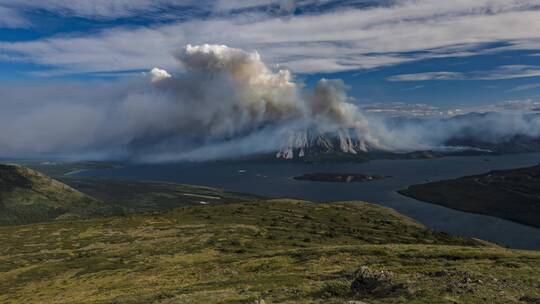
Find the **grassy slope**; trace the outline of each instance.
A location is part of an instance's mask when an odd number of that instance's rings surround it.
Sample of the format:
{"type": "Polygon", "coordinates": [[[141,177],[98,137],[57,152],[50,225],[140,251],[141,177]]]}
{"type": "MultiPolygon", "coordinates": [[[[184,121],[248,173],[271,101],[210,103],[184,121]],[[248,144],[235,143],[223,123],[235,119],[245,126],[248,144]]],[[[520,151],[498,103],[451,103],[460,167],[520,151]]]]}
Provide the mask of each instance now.
{"type": "Polygon", "coordinates": [[[460,210],[490,215],[537,227],[540,227],[540,165],[531,167],[507,170],[499,170],[480,175],[462,177],[457,179],[446,180],[411,186],[407,189],[399,191],[403,194],[421,200],[460,210]]]}
{"type": "Polygon", "coordinates": [[[60,177],[61,181],[86,194],[101,200],[121,207],[126,212],[140,212],[161,211],[184,205],[211,203],[214,204],[236,202],[241,202],[249,200],[258,199],[255,195],[244,194],[226,191],[221,189],[201,186],[187,185],[163,182],[147,182],[90,178],[60,177]]]}
{"type": "Polygon", "coordinates": [[[268,303],[342,303],[349,300],[361,300],[367,303],[533,303],[540,298],[540,253],[504,249],[469,239],[452,237],[433,232],[389,209],[358,202],[318,204],[289,200],[272,200],[238,204],[182,207],[160,214],[57,222],[0,228],[0,303],[244,303],[262,298],[268,303]],[[349,291],[353,272],[360,266],[367,266],[374,271],[391,271],[391,279],[378,283],[374,290],[356,295],[349,291]]]}
{"type": "Polygon", "coordinates": [[[92,161],[43,161],[22,160],[15,162],[24,166],[35,170],[52,177],[59,177],[69,173],[81,170],[110,169],[113,169],[122,167],[122,165],[117,163],[104,162],[92,161]]]}
{"type": "MultiPolygon", "coordinates": [[[[79,178],[59,176],[54,179],[48,177],[34,170],[18,165],[0,165],[0,225],[24,224],[62,219],[87,217],[116,215],[125,213],[161,211],[188,204],[240,202],[259,198],[255,196],[225,191],[221,189],[161,182],[143,182],[79,178]]],[[[63,172],[71,167],[62,163],[47,164],[41,165],[46,172],[63,172]]]]}
{"type": "Polygon", "coordinates": [[[93,215],[107,215],[112,214],[113,208],[62,183],[48,177],[36,171],[17,165],[0,165],[0,225],[19,224],[51,220],[59,218],[66,218],[83,217],[93,215]]]}

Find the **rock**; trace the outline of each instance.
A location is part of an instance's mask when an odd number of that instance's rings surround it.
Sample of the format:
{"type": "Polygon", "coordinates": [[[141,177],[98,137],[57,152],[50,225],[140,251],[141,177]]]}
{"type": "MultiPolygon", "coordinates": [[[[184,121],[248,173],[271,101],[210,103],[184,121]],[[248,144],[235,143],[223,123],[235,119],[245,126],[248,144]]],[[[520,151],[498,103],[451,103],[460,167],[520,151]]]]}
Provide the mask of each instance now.
{"type": "Polygon", "coordinates": [[[291,159],[300,158],[313,153],[341,153],[355,155],[361,152],[366,152],[372,149],[364,138],[353,129],[340,128],[331,132],[323,132],[316,130],[291,132],[284,139],[275,157],[285,159],[291,159]]]}
{"type": "Polygon", "coordinates": [[[519,301],[527,303],[536,304],[540,304],[540,298],[526,295],[520,298],[519,301]]]}
{"type": "Polygon", "coordinates": [[[354,279],[351,285],[351,291],[356,294],[365,294],[372,293],[376,289],[382,285],[388,284],[392,277],[392,273],[387,271],[381,270],[373,270],[366,266],[362,266],[356,271],[354,275],[354,279]]]}
{"type": "Polygon", "coordinates": [[[262,299],[258,300],[256,300],[248,302],[243,303],[245,304],[266,304],[266,302],[262,299]]]}

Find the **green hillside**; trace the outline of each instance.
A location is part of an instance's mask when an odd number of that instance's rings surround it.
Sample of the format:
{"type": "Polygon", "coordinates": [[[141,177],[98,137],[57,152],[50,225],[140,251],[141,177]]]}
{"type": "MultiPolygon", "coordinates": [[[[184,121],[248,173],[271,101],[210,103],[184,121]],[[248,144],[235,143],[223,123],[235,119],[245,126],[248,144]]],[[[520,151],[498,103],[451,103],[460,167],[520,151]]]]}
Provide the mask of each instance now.
{"type": "Polygon", "coordinates": [[[530,167],[506,170],[495,170],[484,174],[462,177],[455,179],[444,180],[410,186],[406,189],[398,191],[402,194],[420,200],[463,211],[490,215],[540,228],[540,165],[530,167]]]}
{"type": "Polygon", "coordinates": [[[409,303],[538,303],[540,299],[540,253],[505,249],[479,241],[434,232],[390,209],[361,202],[318,204],[293,200],[261,200],[246,203],[188,206],[157,214],[133,214],[128,216],[44,223],[0,228],[0,303],[264,303],[409,303]]]}
{"type": "Polygon", "coordinates": [[[261,198],[257,196],[227,191],[222,189],[202,186],[189,185],[167,182],[137,181],[91,178],[59,177],[59,180],[72,187],[90,196],[119,207],[126,213],[134,213],[162,211],[185,205],[218,204],[237,202],[242,202],[255,200],[261,198]]]}
{"type": "Polygon", "coordinates": [[[72,188],[60,182],[31,169],[18,165],[12,165],[0,164],[0,225],[21,224],[59,219],[77,218],[98,215],[109,215],[113,213],[114,208],[103,203],[72,188]]]}
{"type": "MultiPolygon", "coordinates": [[[[13,225],[40,222],[61,219],[117,215],[127,213],[153,212],[166,210],[185,205],[202,204],[217,204],[255,200],[257,196],[227,191],[215,188],[163,182],[147,182],[58,176],[54,179],[27,167],[19,165],[0,165],[0,225],[13,225]]],[[[60,163],[62,165],[42,165],[39,169],[50,173],[82,166],[78,164],[68,165],[60,163]]]]}

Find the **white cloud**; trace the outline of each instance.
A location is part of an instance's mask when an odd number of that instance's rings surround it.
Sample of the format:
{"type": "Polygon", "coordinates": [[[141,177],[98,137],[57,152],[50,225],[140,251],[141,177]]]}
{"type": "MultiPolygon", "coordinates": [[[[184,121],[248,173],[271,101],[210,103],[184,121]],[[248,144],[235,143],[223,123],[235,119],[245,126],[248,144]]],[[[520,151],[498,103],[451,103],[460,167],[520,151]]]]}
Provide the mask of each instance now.
{"type": "Polygon", "coordinates": [[[15,28],[28,26],[29,23],[18,12],[12,9],[0,6],[0,28],[15,28]]]}
{"type": "MultiPolygon", "coordinates": [[[[417,73],[396,75],[386,78],[390,81],[417,81],[440,80],[497,80],[521,78],[532,77],[536,77],[540,76],[540,66],[518,65],[504,65],[488,71],[475,71],[466,73],[446,72],[444,71],[438,72],[417,73]]],[[[527,89],[528,87],[517,89],[520,90],[527,89]]]]}
{"type": "Polygon", "coordinates": [[[402,89],[402,91],[412,91],[422,89],[426,87],[425,85],[418,85],[416,86],[415,86],[407,88],[402,89]]]}
{"type": "MultiPolygon", "coordinates": [[[[234,1],[226,0],[43,0],[39,1],[31,0],[0,0],[0,9],[10,10],[14,12],[21,11],[43,10],[56,15],[94,19],[113,19],[145,16],[160,21],[164,19],[176,19],[187,16],[195,10],[215,16],[227,14],[233,11],[242,12],[256,9],[273,8],[279,13],[286,14],[292,13],[296,7],[303,7],[313,5],[322,5],[328,2],[319,0],[251,0],[234,1]]],[[[24,20],[24,22],[13,23],[11,27],[29,27],[32,20],[24,20]]],[[[344,1],[343,5],[347,5],[348,1],[344,1]]],[[[0,22],[0,27],[5,25],[0,22]]]]}
{"type": "MultiPolygon", "coordinates": [[[[242,9],[258,7],[277,3],[281,3],[279,0],[251,0],[237,1],[223,0],[219,0],[214,2],[214,8],[218,10],[225,11],[235,10],[242,9]]],[[[281,1],[284,4],[288,4],[293,1],[281,1]]]]}
{"type": "Polygon", "coordinates": [[[506,66],[501,66],[493,70],[486,72],[479,72],[475,75],[471,75],[471,79],[489,80],[493,80],[512,79],[517,78],[536,77],[540,76],[540,66],[518,65],[504,65],[506,66]]]}
{"type": "Polygon", "coordinates": [[[422,73],[404,74],[392,76],[387,79],[393,81],[416,81],[437,80],[450,80],[463,79],[465,74],[461,73],[451,72],[447,72],[441,71],[443,72],[430,72],[422,73]]]}
{"type": "Polygon", "coordinates": [[[170,78],[173,76],[170,74],[165,70],[157,68],[153,68],[150,72],[150,79],[152,83],[156,83],[165,79],[170,78]]]}
{"type": "Polygon", "coordinates": [[[515,92],[529,90],[537,88],[540,88],[540,83],[533,83],[531,84],[521,85],[509,90],[509,92],[515,92]]]}
{"type": "Polygon", "coordinates": [[[509,100],[497,103],[471,107],[459,108],[443,108],[422,103],[408,103],[398,102],[378,103],[368,104],[361,107],[363,113],[370,114],[374,114],[392,117],[415,117],[420,118],[443,117],[449,117],[471,113],[506,112],[512,112],[527,113],[540,111],[540,102],[530,99],[522,100],[509,100]]]}
{"type": "MultiPolygon", "coordinates": [[[[217,17],[205,20],[194,20],[177,23],[139,28],[114,28],[98,33],[54,37],[30,42],[0,43],[0,56],[47,65],[70,72],[93,72],[138,69],[148,69],[154,66],[170,67],[175,65],[170,54],[183,45],[190,43],[200,44],[209,42],[230,45],[246,49],[258,49],[266,62],[290,67],[297,72],[330,72],[377,67],[424,59],[454,56],[468,56],[490,51],[480,48],[486,43],[505,42],[513,49],[540,49],[540,45],[531,41],[540,40],[540,0],[522,0],[518,1],[502,0],[457,0],[449,2],[434,0],[409,1],[401,0],[390,6],[342,10],[338,8],[317,14],[295,15],[285,18],[275,18],[263,12],[217,17]]],[[[70,8],[82,14],[105,14],[103,8],[91,8],[77,2],[79,6],[70,8]]],[[[132,12],[136,4],[117,7],[116,12],[132,12]]],[[[153,7],[149,1],[137,0],[144,7],[153,7]]],[[[68,2],[58,0],[50,3],[68,2]]]]}
{"type": "Polygon", "coordinates": [[[393,117],[446,117],[458,115],[465,113],[462,109],[446,109],[422,103],[414,103],[392,102],[390,103],[379,103],[369,104],[362,107],[362,112],[393,117]]]}
{"type": "Polygon", "coordinates": [[[39,1],[29,0],[0,0],[0,7],[22,10],[45,10],[56,14],[89,18],[105,19],[127,17],[147,12],[153,12],[163,8],[168,5],[190,5],[199,2],[191,0],[181,0],[177,1],[171,0],[43,0],[39,1]]]}
{"type": "Polygon", "coordinates": [[[510,100],[499,103],[486,107],[485,106],[486,110],[498,111],[538,111],[540,108],[540,102],[530,99],[526,99],[524,100],[510,100]]]}
{"type": "Polygon", "coordinates": [[[532,99],[518,99],[516,100],[508,100],[492,104],[483,105],[464,108],[459,110],[463,113],[469,113],[473,112],[477,113],[498,112],[516,112],[523,113],[538,112],[540,108],[540,102],[532,99]]]}

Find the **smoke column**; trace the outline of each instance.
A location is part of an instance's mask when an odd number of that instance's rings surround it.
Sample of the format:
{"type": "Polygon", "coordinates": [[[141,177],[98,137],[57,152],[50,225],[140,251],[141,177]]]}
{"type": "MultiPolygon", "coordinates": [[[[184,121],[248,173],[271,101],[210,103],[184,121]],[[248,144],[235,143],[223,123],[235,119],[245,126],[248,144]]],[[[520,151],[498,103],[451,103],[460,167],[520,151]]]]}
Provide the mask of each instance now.
{"type": "Polygon", "coordinates": [[[136,80],[83,84],[70,83],[24,87],[5,87],[0,94],[0,157],[44,157],[52,155],[85,158],[110,158],[146,161],[202,160],[233,157],[266,152],[274,153],[284,146],[290,149],[306,146],[308,138],[306,132],[317,134],[331,133],[340,138],[341,150],[348,153],[357,153],[370,150],[382,150],[402,152],[429,149],[449,149],[444,144],[451,138],[465,134],[495,141],[519,134],[540,137],[540,120],[536,117],[531,118],[522,113],[500,113],[487,115],[474,119],[460,119],[411,120],[396,124],[382,117],[364,114],[353,99],[346,95],[347,87],[342,81],[322,79],[309,91],[295,81],[290,71],[282,68],[272,69],[265,65],[257,52],[250,52],[221,45],[187,45],[177,56],[180,72],[174,73],[157,68],[136,80]]]}

